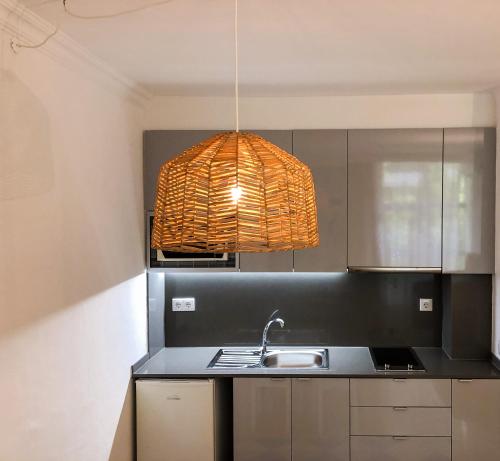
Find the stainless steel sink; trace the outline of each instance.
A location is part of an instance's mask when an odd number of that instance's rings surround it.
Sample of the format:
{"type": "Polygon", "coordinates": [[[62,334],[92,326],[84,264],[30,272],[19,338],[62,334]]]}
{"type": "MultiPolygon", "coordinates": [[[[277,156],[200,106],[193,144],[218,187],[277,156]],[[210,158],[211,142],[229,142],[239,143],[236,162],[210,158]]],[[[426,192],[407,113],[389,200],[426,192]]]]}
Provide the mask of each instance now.
{"type": "Polygon", "coordinates": [[[268,352],[262,357],[261,366],[265,368],[290,368],[294,369],[301,368],[328,368],[328,354],[326,349],[294,349],[290,350],[272,350],[268,352]]]}
{"type": "Polygon", "coordinates": [[[270,349],[263,356],[260,350],[256,349],[220,349],[209,364],[207,368],[221,368],[225,369],[246,368],[276,368],[287,369],[329,368],[328,352],[326,349],[310,348],[291,348],[282,350],[274,349],[270,349]]]}

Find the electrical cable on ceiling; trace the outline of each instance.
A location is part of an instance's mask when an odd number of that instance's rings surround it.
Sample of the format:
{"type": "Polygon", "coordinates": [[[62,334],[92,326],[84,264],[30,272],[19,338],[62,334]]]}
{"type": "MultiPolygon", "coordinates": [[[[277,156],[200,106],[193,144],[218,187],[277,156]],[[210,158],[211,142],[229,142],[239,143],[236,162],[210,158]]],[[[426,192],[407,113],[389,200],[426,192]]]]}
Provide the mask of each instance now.
{"type": "Polygon", "coordinates": [[[16,53],[18,48],[34,49],[39,48],[43,46],[53,37],[59,32],[59,26],[56,26],[55,30],[47,36],[40,42],[35,44],[28,44],[19,42],[16,38],[11,39],[10,44],[11,49],[16,53]]]}
{"type": "Polygon", "coordinates": [[[102,15],[81,15],[73,12],[69,10],[68,5],[70,2],[67,0],[63,0],[63,6],[65,13],[72,17],[79,19],[86,19],[91,20],[106,19],[113,18],[137,12],[152,8],[166,4],[171,2],[173,0],[163,0],[152,3],[138,7],[127,10],[123,10],[115,13],[111,13],[102,15]]]}
{"type": "MultiPolygon", "coordinates": [[[[101,15],[91,15],[87,16],[78,14],[71,11],[68,7],[69,0],[45,0],[37,4],[31,6],[31,8],[39,7],[48,4],[58,2],[62,3],[64,13],[71,17],[84,20],[92,20],[109,19],[145,10],[166,4],[171,2],[173,0],[163,0],[127,10],[120,11],[120,12],[101,15]]],[[[20,48],[34,49],[42,47],[53,37],[59,32],[60,29],[59,20],[55,30],[38,43],[32,44],[22,43],[18,38],[18,32],[15,37],[11,39],[10,44],[11,49],[16,53],[20,48]]],[[[21,18],[27,6],[24,6],[21,15],[20,13],[21,18]]]]}
{"type": "MultiPolygon", "coordinates": [[[[22,9],[18,15],[18,18],[15,35],[10,41],[10,47],[14,53],[17,53],[19,49],[25,48],[28,49],[34,49],[39,48],[43,46],[53,37],[59,32],[59,19],[54,31],[47,36],[41,41],[35,44],[22,43],[19,39],[19,21],[22,19],[27,8],[26,5],[23,5],[22,9]]],[[[31,9],[37,8],[51,3],[59,2],[61,0],[45,0],[30,6],[31,9]]]]}

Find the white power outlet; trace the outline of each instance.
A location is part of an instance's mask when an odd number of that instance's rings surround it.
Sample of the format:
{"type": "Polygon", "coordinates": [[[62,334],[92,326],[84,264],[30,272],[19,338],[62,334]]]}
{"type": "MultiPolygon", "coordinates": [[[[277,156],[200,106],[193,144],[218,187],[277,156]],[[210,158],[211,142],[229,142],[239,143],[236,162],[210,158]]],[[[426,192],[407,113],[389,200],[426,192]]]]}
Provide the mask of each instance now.
{"type": "Polygon", "coordinates": [[[433,311],[433,301],[432,299],[420,298],[419,303],[419,305],[420,311],[427,312],[433,311]]]}
{"type": "Polygon", "coordinates": [[[195,311],[195,299],[193,298],[185,298],[184,301],[185,310],[188,311],[195,311]]]}
{"type": "Polygon", "coordinates": [[[172,311],[177,311],[175,312],[184,311],[195,311],[195,298],[172,298],[172,311]]]}

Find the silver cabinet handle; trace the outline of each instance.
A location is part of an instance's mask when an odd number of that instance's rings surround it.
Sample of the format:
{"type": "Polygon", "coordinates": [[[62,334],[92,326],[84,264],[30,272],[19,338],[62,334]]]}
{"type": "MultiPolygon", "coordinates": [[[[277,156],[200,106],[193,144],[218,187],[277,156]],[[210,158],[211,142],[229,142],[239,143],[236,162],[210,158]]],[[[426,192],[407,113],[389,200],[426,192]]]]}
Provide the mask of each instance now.
{"type": "Polygon", "coordinates": [[[404,267],[382,266],[348,266],[348,272],[413,272],[436,273],[441,273],[443,268],[439,267],[404,267]]]}
{"type": "Polygon", "coordinates": [[[393,410],[396,411],[405,411],[409,408],[407,407],[393,407],[393,410]]]}
{"type": "Polygon", "coordinates": [[[395,382],[399,382],[403,383],[406,382],[406,378],[393,378],[394,383],[395,382]]]}
{"type": "Polygon", "coordinates": [[[472,379],[458,379],[457,382],[462,383],[469,383],[473,381],[472,379]]]}
{"type": "Polygon", "coordinates": [[[285,381],[286,378],[270,378],[271,381],[285,381]]]}
{"type": "Polygon", "coordinates": [[[295,379],[298,381],[301,381],[306,382],[311,381],[311,378],[300,377],[295,379]]]}
{"type": "Polygon", "coordinates": [[[404,441],[408,439],[408,437],[402,436],[392,436],[393,440],[400,441],[404,441]]]}
{"type": "Polygon", "coordinates": [[[167,396],[167,400],[175,400],[177,401],[182,399],[177,395],[169,395],[171,396],[167,396]]]}

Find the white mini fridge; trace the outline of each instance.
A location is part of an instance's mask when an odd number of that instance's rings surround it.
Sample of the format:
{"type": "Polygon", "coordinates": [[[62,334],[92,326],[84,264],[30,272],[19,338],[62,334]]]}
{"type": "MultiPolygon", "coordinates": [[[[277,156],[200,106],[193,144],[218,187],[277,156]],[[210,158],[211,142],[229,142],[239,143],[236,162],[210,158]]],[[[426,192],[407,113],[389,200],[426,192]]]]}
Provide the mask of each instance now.
{"type": "Polygon", "coordinates": [[[160,380],[147,379],[136,381],[137,461],[223,461],[227,459],[227,453],[231,453],[230,430],[225,416],[229,410],[225,404],[227,397],[224,391],[225,386],[222,381],[213,379],[183,380],[166,379],[160,380]]]}

